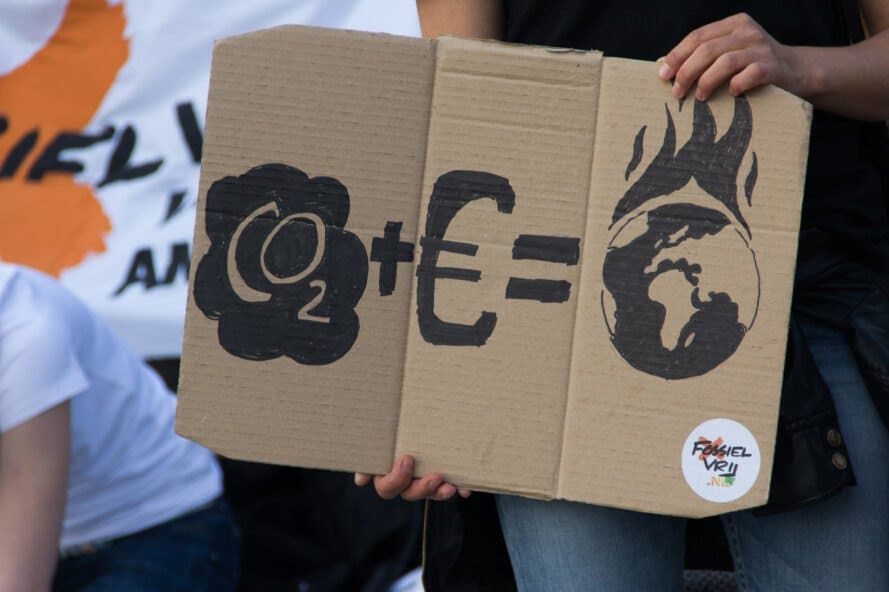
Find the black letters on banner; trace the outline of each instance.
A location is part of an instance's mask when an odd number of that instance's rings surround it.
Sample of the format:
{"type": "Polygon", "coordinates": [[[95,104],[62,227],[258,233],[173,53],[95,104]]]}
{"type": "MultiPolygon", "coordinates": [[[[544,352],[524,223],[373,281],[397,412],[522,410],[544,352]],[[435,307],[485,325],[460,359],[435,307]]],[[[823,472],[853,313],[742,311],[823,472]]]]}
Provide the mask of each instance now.
{"type": "Polygon", "coordinates": [[[170,196],[168,202],[167,210],[163,220],[163,224],[168,222],[183,210],[183,205],[185,201],[186,193],[185,191],[175,191],[170,196]]]}
{"type": "Polygon", "coordinates": [[[128,271],[127,276],[122,284],[114,293],[115,297],[120,295],[130,286],[134,284],[142,284],[144,289],[148,290],[153,288],[158,284],[155,269],[153,255],[150,248],[144,248],[137,251],[134,256],[128,271]]]}
{"type": "Polygon", "coordinates": [[[39,137],[39,131],[35,129],[30,131],[17,142],[10,151],[6,158],[0,171],[0,178],[8,178],[14,176],[27,156],[34,147],[39,137]]]}
{"type": "Polygon", "coordinates": [[[170,261],[164,274],[163,279],[159,281],[156,273],[153,253],[150,248],[139,249],[134,255],[128,270],[126,277],[119,287],[114,291],[113,296],[118,297],[128,288],[135,284],[141,284],[145,290],[150,290],[158,286],[172,285],[176,280],[177,275],[181,274],[183,281],[187,281],[190,264],[190,248],[188,243],[183,242],[173,244],[170,249],[170,261]]]}
{"type": "Polygon", "coordinates": [[[90,135],[75,133],[61,133],[54,138],[50,144],[40,155],[28,172],[28,179],[32,181],[40,181],[47,172],[62,172],[74,174],[80,173],[84,167],[80,162],[60,159],[62,151],[69,149],[85,148],[112,139],[115,128],[108,126],[99,135],[90,135]]]}
{"type": "Polygon", "coordinates": [[[194,163],[200,163],[202,152],[203,137],[194,107],[191,102],[186,102],[176,105],[177,120],[184,139],[189,149],[192,159],[194,163]]]}
{"type": "Polygon", "coordinates": [[[179,243],[173,245],[171,249],[171,258],[162,282],[163,285],[170,285],[175,282],[177,275],[181,275],[183,280],[187,283],[190,265],[190,251],[188,243],[179,243]]]}
{"type": "Polygon", "coordinates": [[[96,186],[101,187],[117,181],[131,180],[147,176],[155,172],[163,164],[163,158],[137,165],[129,164],[134,150],[137,138],[135,129],[131,126],[126,126],[115,147],[104,177],[96,186]]]}

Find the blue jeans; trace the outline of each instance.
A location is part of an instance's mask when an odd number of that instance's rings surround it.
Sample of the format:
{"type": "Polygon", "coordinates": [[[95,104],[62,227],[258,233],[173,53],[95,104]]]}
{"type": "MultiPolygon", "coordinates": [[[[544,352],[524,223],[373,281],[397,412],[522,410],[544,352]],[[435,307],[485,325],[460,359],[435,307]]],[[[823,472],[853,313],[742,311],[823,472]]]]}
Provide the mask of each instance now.
{"type": "MultiPolygon", "coordinates": [[[[733,559],[740,592],[811,592],[824,591],[865,592],[889,590],[889,472],[883,459],[889,458],[889,431],[882,423],[857,370],[856,363],[841,334],[834,330],[806,323],[803,327],[811,352],[833,394],[847,448],[856,467],[857,486],[845,489],[825,501],[787,513],[755,518],[749,510],[722,516],[733,559]]],[[[639,592],[682,591],[685,520],[562,501],[546,502],[511,496],[497,496],[497,508],[520,592],[570,592],[574,591],[639,592]]]]}
{"type": "Polygon", "coordinates": [[[207,507],[138,533],[96,545],[94,550],[60,560],[57,566],[52,592],[230,592],[236,589],[239,575],[240,537],[227,502],[220,498],[207,507]]]}

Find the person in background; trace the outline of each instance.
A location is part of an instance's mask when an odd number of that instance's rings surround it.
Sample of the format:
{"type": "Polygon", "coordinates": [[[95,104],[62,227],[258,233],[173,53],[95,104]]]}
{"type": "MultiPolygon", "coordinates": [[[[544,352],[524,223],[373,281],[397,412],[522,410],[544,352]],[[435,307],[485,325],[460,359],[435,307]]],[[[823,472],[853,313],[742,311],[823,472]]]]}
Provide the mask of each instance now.
{"type": "MultiPolygon", "coordinates": [[[[722,516],[733,555],[739,589],[760,591],[889,590],[889,473],[862,464],[852,488],[847,458],[836,459],[836,447],[845,446],[854,465],[889,455],[885,369],[889,363],[889,316],[886,193],[879,177],[885,172],[867,148],[876,121],[889,119],[889,1],[879,0],[772,3],[761,1],[718,3],[693,0],[671,3],[630,0],[611,2],[508,0],[417,0],[424,36],[453,35],[603,51],[607,55],[659,61],[650,74],[670,83],[671,95],[705,101],[723,86],[734,96],[771,83],[811,102],[815,108],[802,219],[791,331],[792,344],[782,397],[782,417],[790,405],[814,404],[821,384],[829,390],[843,433],[807,426],[779,426],[778,436],[797,446],[801,454],[782,466],[777,458],[769,505],[760,517],[752,510],[722,516]],[[804,374],[802,388],[793,382],[800,374],[795,362],[815,360],[804,374]],[[859,7],[870,38],[857,39],[859,7]]],[[[561,501],[547,502],[500,494],[495,502],[518,590],[535,592],[579,590],[681,590],[685,520],[561,501]]],[[[413,479],[413,459],[404,456],[390,473],[373,479],[380,496],[443,500],[470,493],[459,489],[438,472],[413,479]]],[[[507,590],[513,583],[483,587],[480,573],[462,590],[507,590]]],[[[359,486],[370,482],[371,476],[355,475],[359,486]]]]}
{"type": "Polygon", "coordinates": [[[222,480],[217,462],[209,451],[175,434],[173,425],[176,400],[157,375],[144,364],[92,312],[52,278],[34,270],[0,262],[0,542],[0,589],[4,592],[79,591],[141,591],[224,592],[236,588],[239,563],[239,534],[222,493],[222,480]]]}
{"type": "MultiPolygon", "coordinates": [[[[125,0],[3,0],[0,4],[0,202],[0,259],[40,270],[55,277],[111,327],[133,352],[146,359],[175,390],[178,376],[212,51],[216,40],[269,27],[295,24],[420,35],[412,0],[258,0],[250,2],[125,0]]],[[[227,498],[242,532],[239,590],[270,592],[299,589],[380,592],[418,563],[422,508],[419,504],[381,502],[371,491],[355,490],[348,475],[220,458],[227,498]]],[[[131,588],[121,584],[113,589],[128,592],[131,588]]],[[[166,397],[163,409],[174,404],[166,397]]]]}

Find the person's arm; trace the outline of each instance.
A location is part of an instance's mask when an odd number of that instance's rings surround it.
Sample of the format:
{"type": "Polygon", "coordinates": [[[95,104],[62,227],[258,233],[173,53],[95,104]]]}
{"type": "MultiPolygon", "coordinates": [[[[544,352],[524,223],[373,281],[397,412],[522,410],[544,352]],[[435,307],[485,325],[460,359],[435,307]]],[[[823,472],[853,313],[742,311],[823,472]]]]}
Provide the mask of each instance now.
{"type": "Polygon", "coordinates": [[[66,401],[0,435],[0,589],[4,592],[43,592],[49,590],[58,556],[58,546],[66,502],[69,459],[70,403],[66,401]]]}
{"type": "Polygon", "coordinates": [[[503,11],[502,0],[417,0],[417,6],[423,37],[434,38],[445,35],[482,39],[503,39],[503,11]]]}
{"type": "Polygon", "coordinates": [[[727,83],[732,94],[737,95],[764,84],[774,84],[813,103],[816,108],[863,120],[889,119],[889,0],[860,0],[862,14],[871,38],[853,45],[841,47],[815,47],[789,46],[778,43],[746,14],[739,14],[704,26],[687,35],[665,58],[658,74],[663,80],[674,80],[673,92],[678,97],[685,96],[697,82],[696,99],[705,100],[717,89],[727,83]]]}

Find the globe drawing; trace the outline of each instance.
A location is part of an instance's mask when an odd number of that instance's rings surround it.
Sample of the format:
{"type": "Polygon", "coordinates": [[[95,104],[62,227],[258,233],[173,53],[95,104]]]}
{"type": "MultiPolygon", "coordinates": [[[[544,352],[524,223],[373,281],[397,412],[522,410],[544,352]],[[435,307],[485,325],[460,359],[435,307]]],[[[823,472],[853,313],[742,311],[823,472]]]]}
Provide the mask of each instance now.
{"type": "Polygon", "coordinates": [[[723,210],[694,203],[677,203],[673,200],[662,206],[651,202],[621,220],[620,225],[614,227],[603,265],[602,309],[613,345],[626,362],[637,370],[669,380],[682,379],[703,375],[717,367],[735,352],[756,318],[760,289],[756,258],[743,229],[723,210]]]}

